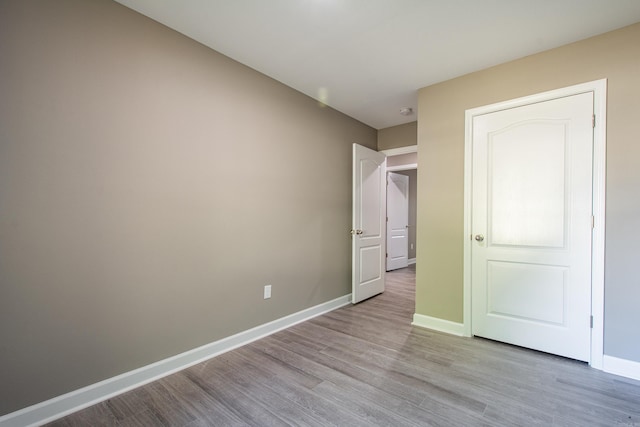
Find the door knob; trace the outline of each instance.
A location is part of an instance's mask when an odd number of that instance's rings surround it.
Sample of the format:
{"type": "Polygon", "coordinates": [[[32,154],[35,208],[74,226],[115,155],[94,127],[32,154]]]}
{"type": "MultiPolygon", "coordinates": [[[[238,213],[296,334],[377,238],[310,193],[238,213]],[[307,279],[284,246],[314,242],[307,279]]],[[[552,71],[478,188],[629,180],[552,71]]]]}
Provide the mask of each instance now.
{"type": "Polygon", "coordinates": [[[352,236],[355,235],[361,235],[363,234],[363,230],[357,229],[358,230],[353,230],[353,228],[350,232],[352,236]]]}
{"type": "Polygon", "coordinates": [[[475,235],[475,240],[479,242],[482,242],[484,240],[484,236],[481,234],[477,234],[479,235],[475,235]]]}

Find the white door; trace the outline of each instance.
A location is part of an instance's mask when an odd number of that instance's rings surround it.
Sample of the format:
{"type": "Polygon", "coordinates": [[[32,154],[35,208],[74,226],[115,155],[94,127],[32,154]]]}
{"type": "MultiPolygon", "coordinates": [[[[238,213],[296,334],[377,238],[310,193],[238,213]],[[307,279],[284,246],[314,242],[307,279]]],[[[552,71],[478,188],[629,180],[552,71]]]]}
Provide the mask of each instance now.
{"type": "Polygon", "coordinates": [[[384,273],[385,241],[386,193],[385,189],[386,171],[386,155],[354,143],[353,148],[353,176],[352,247],[352,303],[356,303],[383,292],[385,283],[384,273]]]}
{"type": "Polygon", "coordinates": [[[389,172],[387,175],[387,245],[386,270],[390,271],[408,266],[408,222],[409,190],[409,177],[398,173],[389,172]]]}
{"type": "Polygon", "coordinates": [[[473,118],[472,167],[472,247],[471,251],[472,333],[476,335],[581,360],[588,361],[590,356],[592,211],[593,93],[589,92],[477,116],[473,118]]]}

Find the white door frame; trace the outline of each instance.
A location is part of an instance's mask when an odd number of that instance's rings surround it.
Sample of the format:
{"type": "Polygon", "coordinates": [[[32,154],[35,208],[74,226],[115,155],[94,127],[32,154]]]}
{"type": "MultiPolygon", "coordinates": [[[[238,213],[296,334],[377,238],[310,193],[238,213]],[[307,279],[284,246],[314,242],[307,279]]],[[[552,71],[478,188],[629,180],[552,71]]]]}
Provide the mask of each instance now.
{"type": "Polygon", "coordinates": [[[471,252],[472,246],[471,233],[472,205],[471,201],[472,191],[472,123],[475,116],[587,92],[594,92],[594,116],[593,189],[593,207],[594,225],[592,239],[592,262],[591,313],[593,320],[593,326],[591,330],[591,344],[590,367],[603,370],[604,306],[604,267],[605,221],[606,109],[607,79],[602,79],[507,101],[471,109],[465,111],[465,165],[464,188],[464,229],[463,326],[464,336],[472,336],[471,295],[471,252]]]}

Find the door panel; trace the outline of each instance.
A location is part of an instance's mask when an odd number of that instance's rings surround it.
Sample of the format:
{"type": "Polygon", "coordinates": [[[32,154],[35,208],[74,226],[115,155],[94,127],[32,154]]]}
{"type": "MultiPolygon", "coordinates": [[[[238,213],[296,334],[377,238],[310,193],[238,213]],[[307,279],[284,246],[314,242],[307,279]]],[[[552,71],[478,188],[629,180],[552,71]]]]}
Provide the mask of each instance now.
{"type": "Polygon", "coordinates": [[[409,177],[401,174],[389,172],[387,176],[387,246],[386,271],[403,268],[408,266],[408,243],[409,177]]]}
{"type": "Polygon", "coordinates": [[[360,284],[368,284],[380,278],[381,274],[379,266],[379,260],[381,257],[381,247],[377,244],[376,246],[362,247],[359,254],[360,258],[360,284]]]}
{"type": "Polygon", "coordinates": [[[492,244],[523,246],[564,247],[566,222],[565,195],[565,186],[557,183],[565,183],[567,175],[565,157],[566,145],[564,139],[567,125],[566,121],[532,121],[517,124],[504,130],[493,133],[488,137],[490,170],[489,181],[489,235],[492,244]],[[542,168],[543,173],[537,173],[542,168]]]}
{"type": "Polygon", "coordinates": [[[384,189],[380,180],[381,166],[376,159],[364,158],[359,161],[360,170],[359,177],[361,190],[360,201],[361,205],[360,216],[360,228],[366,233],[362,237],[367,238],[380,236],[383,231],[383,225],[380,221],[381,210],[380,205],[383,199],[381,194],[384,189]]]}
{"type": "Polygon", "coordinates": [[[384,291],[385,270],[384,265],[385,246],[386,194],[385,186],[386,174],[386,155],[354,143],[353,148],[353,184],[352,253],[352,300],[354,304],[384,291]]]}
{"type": "Polygon", "coordinates": [[[471,251],[472,287],[472,334],[581,360],[590,360],[590,342],[592,197],[593,93],[589,92],[478,116],[473,119],[472,247],[471,251]]]}
{"type": "Polygon", "coordinates": [[[563,325],[565,317],[566,268],[543,265],[510,263],[494,261],[488,261],[487,311],[489,315],[500,316],[559,325],[563,325]]]}

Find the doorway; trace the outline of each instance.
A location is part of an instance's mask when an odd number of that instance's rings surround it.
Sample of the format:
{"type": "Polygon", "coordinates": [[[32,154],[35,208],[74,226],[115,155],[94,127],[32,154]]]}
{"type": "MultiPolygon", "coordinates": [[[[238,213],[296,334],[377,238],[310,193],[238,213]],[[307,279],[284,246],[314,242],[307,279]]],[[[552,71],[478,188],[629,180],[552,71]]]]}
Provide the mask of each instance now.
{"type": "MultiPolygon", "coordinates": [[[[416,255],[417,247],[416,243],[417,233],[416,225],[417,219],[417,175],[418,171],[417,156],[417,146],[408,146],[395,149],[384,150],[380,151],[387,156],[387,172],[400,175],[407,177],[408,183],[408,190],[407,194],[408,204],[408,220],[402,226],[406,226],[406,250],[407,264],[410,266],[416,264],[416,255]]],[[[389,215],[389,208],[387,208],[388,215],[387,228],[387,236],[394,235],[392,218],[389,215]]],[[[387,271],[395,269],[393,265],[389,269],[389,263],[387,263],[387,271]]],[[[391,249],[389,240],[388,236],[387,241],[387,249],[391,249]]],[[[393,256],[393,253],[388,253],[389,256],[393,256]]],[[[389,189],[387,192],[389,201],[389,189]]]]}

